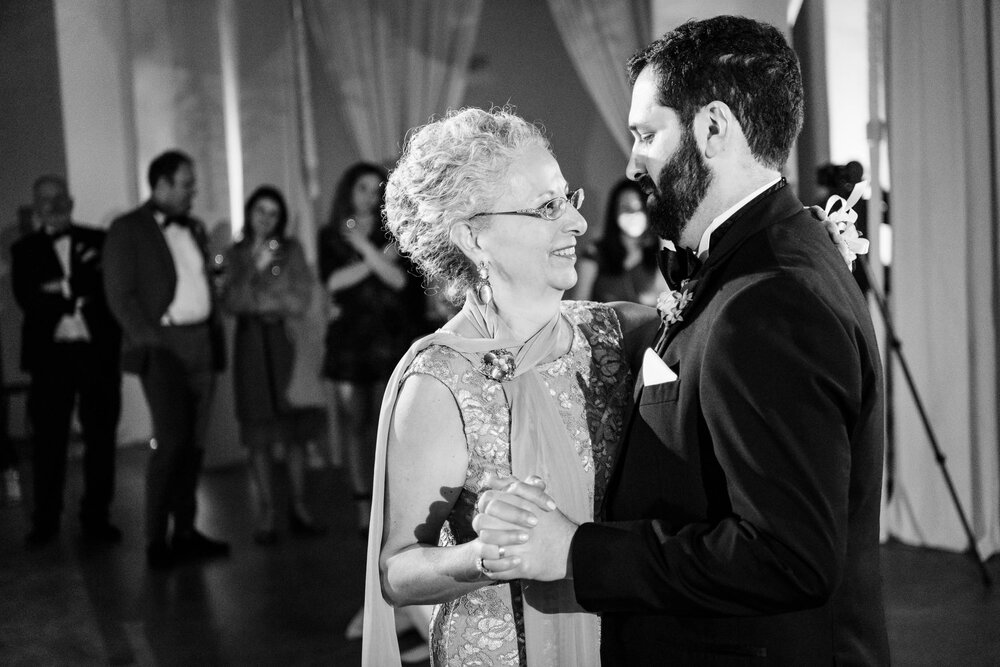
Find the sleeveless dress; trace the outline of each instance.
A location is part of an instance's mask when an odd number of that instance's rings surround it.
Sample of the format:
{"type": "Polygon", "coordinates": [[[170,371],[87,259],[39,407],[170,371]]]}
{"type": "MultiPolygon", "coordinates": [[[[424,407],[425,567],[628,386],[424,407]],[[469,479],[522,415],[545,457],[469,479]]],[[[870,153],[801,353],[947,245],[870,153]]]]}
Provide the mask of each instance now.
{"type": "MultiPolygon", "coordinates": [[[[632,378],[622,350],[622,335],[616,314],[610,307],[592,302],[563,301],[562,312],[573,327],[573,342],[568,353],[537,368],[574,443],[579,464],[590,474],[587,492],[596,513],[602,501],[617,445],[620,439],[633,386],[632,378]]],[[[510,439],[510,412],[502,384],[486,377],[460,354],[445,346],[431,346],[417,355],[404,377],[419,373],[435,377],[450,390],[460,410],[466,436],[469,458],[465,484],[453,509],[441,531],[439,546],[447,546],[469,542],[477,536],[471,525],[479,495],[485,488],[486,473],[511,476],[510,439]]],[[[433,665],[525,665],[520,582],[487,586],[434,608],[431,624],[431,657],[433,665]]]]}

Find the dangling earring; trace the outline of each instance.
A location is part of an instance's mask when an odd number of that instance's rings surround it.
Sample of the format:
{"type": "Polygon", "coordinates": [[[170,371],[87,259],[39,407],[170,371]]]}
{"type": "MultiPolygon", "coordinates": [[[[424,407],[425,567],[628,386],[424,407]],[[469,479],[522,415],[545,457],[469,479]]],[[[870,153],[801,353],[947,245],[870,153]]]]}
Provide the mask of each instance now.
{"type": "Polygon", "coordinates": [[[486,262],[482,261],[479,265],[478,270],[478,279],[474,286],[478,298],[483,305],[487,305],[492,301],[493,293],[491,285],[489,281],[489,271],[486,262]]]}

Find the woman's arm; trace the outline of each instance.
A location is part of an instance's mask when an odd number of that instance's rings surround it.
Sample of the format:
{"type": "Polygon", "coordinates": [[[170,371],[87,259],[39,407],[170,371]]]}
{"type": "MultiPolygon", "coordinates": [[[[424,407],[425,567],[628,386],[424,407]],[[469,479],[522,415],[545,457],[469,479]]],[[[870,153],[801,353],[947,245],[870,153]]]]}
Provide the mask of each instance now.
{"type": "Polygon", "coordinates": [[[468,460],[466,440],[458,407],[450,391],[439,380],[420,374],[409,377],[400,389],[388,436],[385,520],[380,566],[383,595],[394,606],[437,603],[449,601],[492,582],[478,571],[476,562],[485,547],[495,556],[495,547],[486,547],[478,538],[460,546],[436,547],[441,527],[454,506],[466,479],[468,460]]]}

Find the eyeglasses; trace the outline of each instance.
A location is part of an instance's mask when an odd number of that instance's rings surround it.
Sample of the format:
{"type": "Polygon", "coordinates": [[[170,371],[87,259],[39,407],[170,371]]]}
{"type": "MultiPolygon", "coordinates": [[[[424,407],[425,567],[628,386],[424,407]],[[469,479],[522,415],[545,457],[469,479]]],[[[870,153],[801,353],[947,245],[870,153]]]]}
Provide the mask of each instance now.
{"type": "Polygon", "coordinates": [[[578,211],[584,200],[584,191],[581,187],[566,196],[556,197],[546,202],[537,208],[523,209],[499,212],[483,212],[474,214],[472,218],[488,215],[524,215],[549,220],[555,220],[561,217],[565,211],[567,203],[578,211]]]}

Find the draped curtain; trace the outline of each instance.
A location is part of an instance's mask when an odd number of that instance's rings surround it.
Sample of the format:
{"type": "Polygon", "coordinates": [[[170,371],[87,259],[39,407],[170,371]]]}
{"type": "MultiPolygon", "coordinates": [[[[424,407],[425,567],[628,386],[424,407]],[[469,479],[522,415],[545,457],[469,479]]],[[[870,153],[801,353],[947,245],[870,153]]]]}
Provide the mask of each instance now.
{"type": "Polygon", "coordinates": [[[563,42],[582,81],[615,140],[626,155],[630,152],[631,139],[626,131],[631,92],[625,65],[629,57],[649,41],[651,26],[649,0],[547,0],[563,42]]]}
{"type": "Polygon", "coordinates": [[[478,29],[483,0],[305,0],[304,11],[314,42],[322,54],[325,68],[342,95],[346,119],[351,127],[361,158],[378,163],[394,160],[401,149],[406,130],[461,104],[467,81],[467,71],[478,29]]]}
{"type": "MultiPolygon", "coordinates": [[[[933,0],[887,0],[888,131],[892,177],[890,218],[894,233],[891,298],[897,332],[923,401],[983,557],[1000,551],[1000,448],[998,444],[998,222],[1000,218],[998,156],[998,115],[1000,20],[991,0],[966,0],[944,3],[933,0]]],[[[898,365],[894,377],[895,446],[892,487],[885,516],[887,533],[909,543],[962,550],[969,544],[898,365]]]]}

